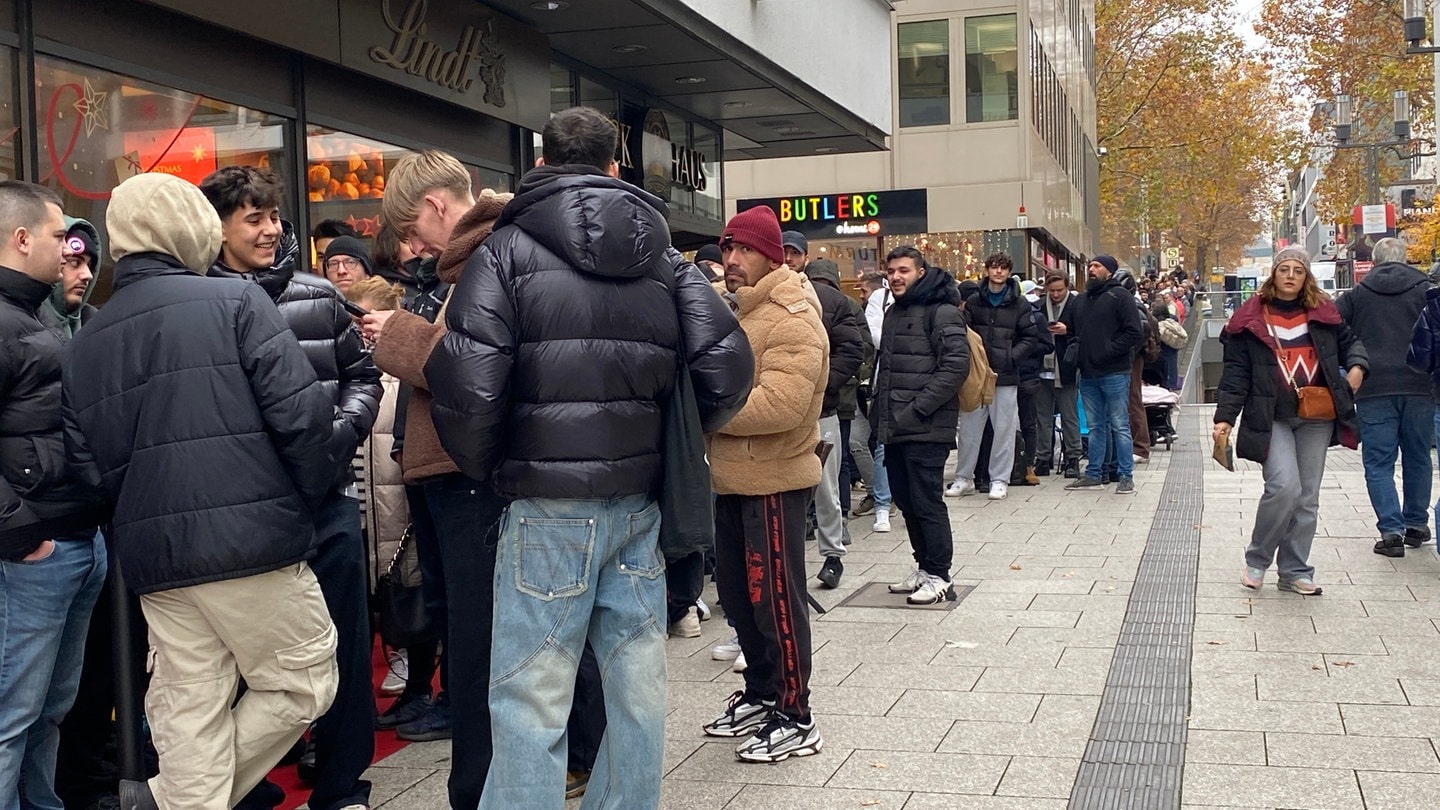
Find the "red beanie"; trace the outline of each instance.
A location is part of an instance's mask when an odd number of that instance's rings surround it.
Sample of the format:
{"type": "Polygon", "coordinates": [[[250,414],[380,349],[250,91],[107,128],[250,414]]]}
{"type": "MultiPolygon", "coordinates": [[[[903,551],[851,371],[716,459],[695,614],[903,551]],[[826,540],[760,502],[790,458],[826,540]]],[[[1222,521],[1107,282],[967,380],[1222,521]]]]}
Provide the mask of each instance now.
{"type": "Polygon", "coordinates": [[[774,210],[762,204],[738,213],[729,220],[722,234],[721,243],[732,241],[749,246],[768,258],[773,262],[784,262],[784,256],[780,226],[774,210]]]}

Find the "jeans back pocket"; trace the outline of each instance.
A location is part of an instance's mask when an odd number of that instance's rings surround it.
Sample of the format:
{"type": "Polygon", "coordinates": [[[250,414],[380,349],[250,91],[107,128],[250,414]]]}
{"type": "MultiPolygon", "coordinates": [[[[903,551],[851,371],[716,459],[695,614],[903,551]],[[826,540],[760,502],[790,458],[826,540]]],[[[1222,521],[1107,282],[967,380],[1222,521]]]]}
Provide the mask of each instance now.
{"type": "Polygon", "coordinates": [[[653,578],[664,572],[665,564],[659,549],[659,534],[661,511],[658,503],[652,503],[649,507],[638,513],[628,515],[627,527],[628,533],[624,544],[617,555],[619,568],[622,573],[653,578]]]}
{"type": "Polygon", "coordinates": [[[518,525],[518,543],[516,569],[516,586],[518,590],[544,600],[577,595],[584,592],[588,586],[596,532],[595,520],[591,518],[546,518],[528,516],[512,518],[518,525]]]}

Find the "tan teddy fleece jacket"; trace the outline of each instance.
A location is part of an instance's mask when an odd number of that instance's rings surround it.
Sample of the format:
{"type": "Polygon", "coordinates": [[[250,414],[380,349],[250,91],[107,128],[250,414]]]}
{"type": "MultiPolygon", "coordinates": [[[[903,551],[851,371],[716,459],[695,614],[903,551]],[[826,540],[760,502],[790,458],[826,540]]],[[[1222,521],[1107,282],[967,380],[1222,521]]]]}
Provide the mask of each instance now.
{"type": "Polygon", "coordinates": [[[714,490],[721,495],[764,495],[809,488],[819,484],[822,467],[815,450],[819,440],[818,421],[828,374],[828,339],[819,316],[820,303],[802,275],[784,266],[767,274],[757,285],[738,290],[738,319],[749,340],[755,359],[755,382],[746,406],[724,427],[710,437],[709,452],[714,490]]]}

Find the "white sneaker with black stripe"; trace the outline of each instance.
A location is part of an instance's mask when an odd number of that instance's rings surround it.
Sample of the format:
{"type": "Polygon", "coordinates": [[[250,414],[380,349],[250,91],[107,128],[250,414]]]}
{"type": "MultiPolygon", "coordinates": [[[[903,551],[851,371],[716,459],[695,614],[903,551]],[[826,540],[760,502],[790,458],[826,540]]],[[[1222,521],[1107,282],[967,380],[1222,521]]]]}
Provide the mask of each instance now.
{"type": "Polygon", "coordinates": [[[955,596],[952,583],[940,577],[926,573],[924,582],[911,594],[907,598],[908,603],[918,605],[936,604],[945,600],[955,600],[955,596]]]}
{"type": "Polygon", "coordinates": [[[705,735],[721,737],[738,737],[743,736],[765,725],[775,710],[775,702],[750,698],[742,690],[734,693],[730,698],[726,711],[713,721],[703,726],[705,735]]]}
{"type": "Polygon", "coordinates": [[[813,719],[805,724],[777,710],[771,716],[770,720],[752,736],[736,748],[737,760],[748,762],[778,763],[792,757],[801,757],[817,754],[822,750],[823,740],[813,719]]]}
{"type": "Polygon", "coordinates": [[[913,593],[924,585],[928,579],[928,575],[917,567],[902,580],[888,585],[889,592],[898,594],[901,593],[913,593]]]}

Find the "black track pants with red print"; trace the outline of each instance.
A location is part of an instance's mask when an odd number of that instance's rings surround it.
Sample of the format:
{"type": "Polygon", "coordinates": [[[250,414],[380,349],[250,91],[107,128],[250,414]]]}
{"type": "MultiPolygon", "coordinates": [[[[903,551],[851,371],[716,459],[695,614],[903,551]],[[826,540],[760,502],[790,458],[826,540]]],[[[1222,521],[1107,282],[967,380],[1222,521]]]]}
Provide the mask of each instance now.
{"type": "Polygon", "coordinates": [[[762,496],[721,495],[716,500],[716,579],[720,601],[733,624],[748,665],[744,675],[748,696],[776,700],[779,710],[802,721],[809,720],[809,683],[812,653],[810,625],[805,591],[804,542],[807,513],[814,491],[809,489],[762,496]]]}

